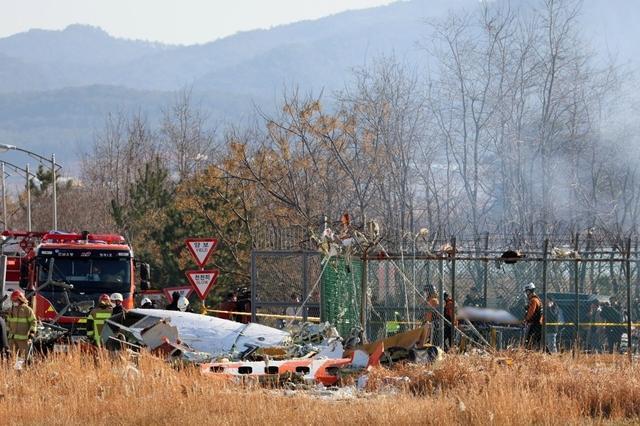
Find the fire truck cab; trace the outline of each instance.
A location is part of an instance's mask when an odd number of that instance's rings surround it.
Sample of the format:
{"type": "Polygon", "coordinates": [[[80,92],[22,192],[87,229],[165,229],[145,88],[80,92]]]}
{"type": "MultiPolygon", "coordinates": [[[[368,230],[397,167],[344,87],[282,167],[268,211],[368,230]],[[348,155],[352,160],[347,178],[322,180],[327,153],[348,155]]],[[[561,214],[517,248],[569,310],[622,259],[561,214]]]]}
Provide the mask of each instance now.
{"type": "Polygon", "coordinates": [[[140,276],[140,288],[146,291],[149,287],[149,265],[135,262],[133,251],[122,236],[111,234],[70,233],[52,232],[20,232],[6,231],[2,234],[5,239],[3,246],[3,252],[7,257],[5,280],[5,288],[7,292],[18,287],[26,291],[27,296],[31,296],[37,318],[44,321],[54,322],[71,330],[72,334],[79,319],[83,318],[97,305],[99,296],[104,293],[110,294],[117,292],[123,295],[125,308],[134,308],[134,294],[136,290],[136,268],[140,276]]]}

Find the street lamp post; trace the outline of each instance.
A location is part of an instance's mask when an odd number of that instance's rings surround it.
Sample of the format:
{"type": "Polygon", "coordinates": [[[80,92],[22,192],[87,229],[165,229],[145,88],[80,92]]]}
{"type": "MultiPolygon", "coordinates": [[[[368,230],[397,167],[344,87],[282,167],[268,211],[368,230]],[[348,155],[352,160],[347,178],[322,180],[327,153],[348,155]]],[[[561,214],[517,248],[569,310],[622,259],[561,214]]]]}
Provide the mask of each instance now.
{"type": "Polygon", "coordinates": [[[7,230],[7,216],[6,197],[5,174],[5,164],[3,163],[2,162],[0,174],[1,172],[1,186],[2,198],[3,220],[3,230],[7,230]]]}
{"type": "Polygon", "coordinates": [[[31,203],[31,182],[29,174],[30,176],[29,164],[26,164],[26,167],[25,172],[27,188],[26,187],[27,193],[27,220],[28,232],[32,232],[32,226],[31,203]]]}
{"type": "MultiPolygon", "coordinates": [[[[1,161],[3,170],[7,165],[16,172],[24,174],[26,181],[27,210],[27,229],[30,233],[32,229],[31,198],[31,184],[32,180],[37,180],[37,176],[35,174],[31,173],[29,164],[22,168],[12,163],[5,161],[1,161]]],[[[3,181],[2,186],[4,195],[4,190],[5,186],[3,181]]],[[[4,177],[8,176],[6,173],[4,177]]]]}
{"type": "Polygon", "coordinates": [[[23,152],[32,157],[35,158],[44,163],[51,163],[52,180],[53,216],[53,229],[56,230],[57,228],[57,197],[56,178],[57,172],[63,167],[55,162],[55,154],[52,154],[50,159],[33,152],[13,145],[5,144],[0,144],[0,152],[5,152],[12,150],[23,152]]]}
{"type": "Polygon", "coordinates": [[[51,157],[52,182],[53,209],[53,229],[56,230],[58,229],[57,222],[57,190],[56,173],[56,169],[55,154],[52,154],[51,157]]]}

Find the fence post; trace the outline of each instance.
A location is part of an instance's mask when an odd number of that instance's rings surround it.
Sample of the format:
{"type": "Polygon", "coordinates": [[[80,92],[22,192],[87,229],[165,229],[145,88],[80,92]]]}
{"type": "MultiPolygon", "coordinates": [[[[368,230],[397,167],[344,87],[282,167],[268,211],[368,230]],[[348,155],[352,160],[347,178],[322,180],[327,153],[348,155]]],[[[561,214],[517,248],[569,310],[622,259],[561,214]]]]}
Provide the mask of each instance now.
{"type": "Polygon", "coordinates": [[[630,364],[632,361],[632,354],[633,350],[632,345],[631,330],[632,332],[632,325],[631,298],[631,264],[630,260],[631,246],[631,238],[629,237],[627,241],[626,254],[626,275],[627,297],[627,351],[630,364]]]}
{"type": "MultiPolygon", "coordinates": [[[[636,239],[633,250],[633,255],[634,261],[636,265],[636,270],[635,289],[636,287],[635,296],[636,298],[640,298],[640,259],[638,256],[638,236],[636,239]]],[[[640,322],[640,317],[635,317],[637,318],[632,317],[631,320],[640,322]]]]}
{"type": "Polygon", "coordinates": [[[578,253],[579,245],[579,233],[575,234],[574,254],[575,258],[574,267],[574,278],[575,300],[575,325],[574,348],[574,356],[576,356],[580,349],[580,329],[579,331],[580,324],[579,307],[580,309],[579,296],[579,257],[578,253]]]}
{"type": "MultiPolygon", "coordinates": [[[[303,251],[303,290],[303,294],[301,300],[306,301],[309,295],[308,294],[309,289],[308,284],[309,273],[308,268],[308,253],[305,251],[303,251]]],[[[302,310],[303,321],[306,322],[308,317],[308,307],[304,306],[302,310]]]]}
{"type": "Polygon", "coordinates": [[[585,258],[581,265],[580,280],[580,292],[584,294],[585,292],[585,282],[586,278],[587,270],[590,264],[589,260],[589,256],[593,257],[592,254],[592,242],[593,240],[591,232],[588,232],[586,239],[586,246],[584,254],[585,258]]]}
{"type": "Polygon", "coordinates": [[[439,273],[440,277],[439,288],[439,303],[438,307],[439,313],[439,347],[444,349],[444,333],[445,329],[444,322],[444,279],[444,259],[441,257],[439,261],[439,273]]]}
{"type": "Polygon", "coordinates": [[[542,276],[542,284],[543,306],[543,313],[542,336],[542,342],[541,340],[542,350],[546,349],[546,344],[547,340],[546,337],[547,333],[546,328],[547,321],[546,308],[548,306],[547,285],[547,267],[548,245],[548,238],[545,238],[543,245],[543,253],[542,276]]]}
{"type": "Polygon", "coordinates": [[[252,251],[251,254],[251,322],[256,322],[256,316],[257,308],[256,310],[257,299],[256,295],[257,289],[257,268],[256,264],[257,256],[255,251],[252,251]]]}
{"type": "MultiPolygon", "coordinates": [[[[640,264],[638,254],[638,237],[635,238],[634,252],[635,264],[636,268],[635,289],[635,298],[640,297],[639,284],[640,286],[640,264]]],[[[635,322],[640,320],[640,318],[635,318],[635,322]]]]}
{"type": "Polygon", "coordinates": [[[450,350],[455,344],[455,339],[456,333],[455,329],[456,319],[456,238],[452,236],[452,241],[451,243],[452,247],[451,270],[451,298],[453,303],[452,316],[450,320],[451,321],[450,334],[449,338],[450,340],[450,350]]]}
{"type": "Polygon", "coordinates": [[[484,246],[484,265],[483,288],[483,295],[484,307],[487,308],[487,304],[488,282],[488,269],[489,263],[488,256],[489,232],[485,233],[484,246]]]}
{"type": "Polygon", "coordinates": [[[362,258],[362,266],[361,287],[360,316],[362,332],[362,337],[363,343],[367,343],[367,298],[368,276],[368,249],[365,249],[362,258]]]}

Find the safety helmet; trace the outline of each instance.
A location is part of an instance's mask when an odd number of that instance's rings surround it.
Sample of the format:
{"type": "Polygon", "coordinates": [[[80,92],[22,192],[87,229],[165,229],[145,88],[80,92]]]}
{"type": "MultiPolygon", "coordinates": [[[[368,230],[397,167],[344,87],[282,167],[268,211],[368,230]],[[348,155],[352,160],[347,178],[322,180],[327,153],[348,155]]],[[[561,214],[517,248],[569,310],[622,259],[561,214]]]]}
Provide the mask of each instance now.
{"type": "Polygon", "coordinates": [[[536,288],[534,283],[533,282],[529,282],[531,283],[526,284],[523,289],[525,292],[528,291],[534,291],[535,289],[536,288]]]}
{"type": "Polygon", "coordinates": [[[143,306],[147,304],[152,304],[152,302],[148,297],[144,297],[140,302],[140,305],[143,306]]]}
{"type": "Polygon", "coordinates": [[[14,302],[24,299],[24,295],[22,291],[20,290],[15,290],[11,293],[10,299],[14,302]]]}
{"type": "Polygon", "coordinates": [[[103,302],[110,303],[111,300],[109,295],[107,294],[101,294],[99,298],[99,303],[105,303],[103,302]]]}
{"type": "Polygon", "coordinates": [[[120,293],[113,293],[112,295],[111,293],[110,300],[113,302],[119,301],[122,302],[123,300],[123,295],[120,293]]]}
{"type": "Polygon", "coordinates": [[[188,307],[189,303],[188,299],[183,296],[180,296],[179,300],[178,298],[177,306],[179,310],[183,312],[186,311],[187,307],[188,307]]]}

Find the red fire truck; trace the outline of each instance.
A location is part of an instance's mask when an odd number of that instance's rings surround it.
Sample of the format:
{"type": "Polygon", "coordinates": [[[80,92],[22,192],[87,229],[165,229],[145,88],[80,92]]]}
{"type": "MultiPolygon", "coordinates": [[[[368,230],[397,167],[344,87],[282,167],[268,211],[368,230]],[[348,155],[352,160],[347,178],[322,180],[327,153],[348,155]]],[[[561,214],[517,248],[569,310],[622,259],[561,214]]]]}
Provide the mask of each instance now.
{"type": "Polygon", "coordinates": [[[121,235],[105,234],[47,232],[28,232],[6,231],[2,233],[3,238],[2,251],[7,257],[5,280],[5,289],[7,293],[17,288],[25,289],[27,296],[32,295],[36,314],[40,320],[54,322],[71,330],[72,334],[79,319],[84,318],[97,303],[101,294],[118,292],[123,294],[125,308],[132,308],[134,304],[134,294],[136,290],[136,272],[139,272],[139,286],[141,290],[149,290],[149,266],[135,261],[132,249],[121,235]]]}

